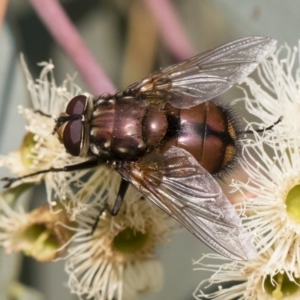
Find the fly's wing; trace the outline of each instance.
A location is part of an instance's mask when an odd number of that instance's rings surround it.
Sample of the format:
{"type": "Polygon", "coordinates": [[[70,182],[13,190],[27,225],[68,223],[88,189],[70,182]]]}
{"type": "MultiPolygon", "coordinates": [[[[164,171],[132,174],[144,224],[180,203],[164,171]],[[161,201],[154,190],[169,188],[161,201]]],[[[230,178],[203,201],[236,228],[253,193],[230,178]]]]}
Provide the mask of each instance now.
{"type": "Polygon", "coordinates": [[[186,151],[177,147],[173,147],[163,155],[157,155],[153,154],[138,162],[126,163],[118,170],[124,178],[132,183],[138,190],[159,207],[173,217],[204,243],[221,254],[231,259],[238,260],[250,260],[256,257],[256,250],[247,233],[243,228],[240,220],[233,207],[223,193],[215,179],[195,160],[193,156],[186,151]]]}
{"type": "Polygon", "coordinates": [[[166,99],[173,106],[179,108],[188,108],[200,104],[217,96],[225,92],[238,81],[249,74],[276,49],[276,41],[272,39],[263,37],[247,37],[226,44],[205,52],[180,63],[166,68],[152,74],[140,82],[132,85],[128,88],[135,93],[143,93],[150,98],[159,96],[166,99]]]}

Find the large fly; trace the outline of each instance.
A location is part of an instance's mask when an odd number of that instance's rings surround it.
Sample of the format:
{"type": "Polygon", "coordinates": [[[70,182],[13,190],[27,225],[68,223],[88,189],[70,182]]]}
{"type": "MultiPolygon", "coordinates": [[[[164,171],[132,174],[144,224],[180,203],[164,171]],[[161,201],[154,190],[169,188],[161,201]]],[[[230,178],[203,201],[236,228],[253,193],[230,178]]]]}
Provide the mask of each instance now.
{"type": "Polygon", "coordinates": [[[214,250],[227,257],[237,260],[249,260],[255,257],[256,251],[237,214],[214,178],[234,164],[238,153],[238,142],[239,134],[233,118],[226,108],[209,101],[229,89],[238,81],[249,74],[276,49],[276,41],[269,38],[259,37],[247,37],[229,43],[153,73],[144,79],[113,95],[107,95],[98,97],[79,95],[70,100],[65,111],[56,121],[54,132],[70,154],[86,158],[86,162],[58,169],[47,170],[17,178],[4,178],[7,187],[17,180],[30,176],[47,172],[72,171],[104,164],[111,166],[122,176],[122,180],[112,214],[118,213],[128,186],[132,184],[147,198],[179,222],[198,238],[214,250]]]}

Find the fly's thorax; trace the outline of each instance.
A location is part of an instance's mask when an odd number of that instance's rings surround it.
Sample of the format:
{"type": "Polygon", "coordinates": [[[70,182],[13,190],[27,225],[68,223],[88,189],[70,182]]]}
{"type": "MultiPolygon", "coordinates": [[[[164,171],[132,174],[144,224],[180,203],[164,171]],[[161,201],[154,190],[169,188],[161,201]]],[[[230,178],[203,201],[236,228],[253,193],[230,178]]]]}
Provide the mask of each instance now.
{"type": "Polygon", "coordinates": [[[232,118],[225,108],[218,106],[211,102],[206,102],[188,109],[177,109],[168,104],[165,107],[169,125],[169,128],[165,137],[162,152],[165,152],[173,146],[183,148],[193,155],[196,159],[206,170],[212,174],[218,174],[234,161],[236,154],[236,131],[234,128],[232,118]]]}
{"type": "Polygon", "coordinates": [[[162,139],[167,129],[167,123],[164,111],[146,101],[143,101],[134,97],[123,96],[110,99],[103,99],[100,101],[96,101],[90,124],[90,149],[93,155],[104,157],[108,159],[125,160],[136,160],[155,147],[162,139]]]}
{"type": "Polygon", "coordinates": [[[111,147],[111,143],[113,134],[113,130],[115,114],[115,99],[114,98],[110,99],[99,99],[95,101],[95,105],[90,122],[90,127],[89,131],[90,139],[90,149],[91,153],[97,156],[101,156],[105,157],[110,155],[111,147]]]}
{"type": "Polygon", "coordinates": [[[151,149],[151,148],[155,148],[159,146],[167,131],[168,127],[168,123],[166,115],[164,110],[160,107],[156,105],[149,105],[147,108],[143,122],[143,127],[144,139],[146,142],[147,146],[151,149]]]}

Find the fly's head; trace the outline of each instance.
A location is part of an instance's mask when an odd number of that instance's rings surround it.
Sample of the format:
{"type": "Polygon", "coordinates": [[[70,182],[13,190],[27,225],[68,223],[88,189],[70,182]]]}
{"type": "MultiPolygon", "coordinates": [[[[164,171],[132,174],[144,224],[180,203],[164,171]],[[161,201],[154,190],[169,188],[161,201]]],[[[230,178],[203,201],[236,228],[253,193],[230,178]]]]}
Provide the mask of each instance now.
{"type": "Polygon", "coordinates": [[[66,108],[66,111],[60,115],[60,117],[56,120],[56,124],[53,131],[53,134],[57,134],[59,141],[64,145],[67,152],[74,156],[87,157],[89,148],[89,123],[93,110],[93,98],[82,95],[80,95],[71,99],[66,108]]]}

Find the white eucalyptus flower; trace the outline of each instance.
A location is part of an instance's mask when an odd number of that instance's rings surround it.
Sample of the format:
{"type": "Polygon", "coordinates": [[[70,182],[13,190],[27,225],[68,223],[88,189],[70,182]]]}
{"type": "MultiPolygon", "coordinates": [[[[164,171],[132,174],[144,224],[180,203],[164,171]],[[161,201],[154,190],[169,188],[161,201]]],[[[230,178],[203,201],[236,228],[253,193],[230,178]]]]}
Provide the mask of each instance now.
{"type": "MultiPolygon", "coordinates": [[[[263,128],[274,123],[282,116],[285,121],[281,122],[277,125],[285,134],[290,135],[292,131],[299,132],[300,126],[300,122],[298,122],[300,111],[300,66],[299,45],[298,47],[291,48],[287,45],[279,47],[275,54],[272,54],[269,59],[260,64],[256,70],[259,80],[256,80],[250,77],[243,78],[241,81],[241,87],[244,92],[244,96],[241,100],[244,102],[249,113],[259,119],[259,121],[251,124],[255,126],[259,126],[263,128]]],[[[267,131],[264,135],[268,135],[267,131]]]]}
{"type": "Polygon", "coordinates": [[[201,270],[208,270],[214,273],[211,277],[201,282],[195,293],[196,299],[243,299],[247,300],[300,299],[300,137],[299,133],[300,125],[300,91],[299,47],[291,50],[288,46],[284,46],[273,56],[258,67],[258,74],[262,83],[258,84],[255,80],[248,78],[243,80],[248,86],[250,90],[245,90],[245,102],[249,113],[254,115],[260,121],[249,123],[249,128],[265,127],[277,120],[279,116],[283,116],[282,121],[271,129],[261,133],[253,132],[253,140],[245,140],[242,152],[245,158],[241,165],[249,178],[247,182],[233,181],[232,185],[235,191],[239,191],[243,196],[245,203],[245,215],[243,219],[246,228],[254,237],[254,242],[259,254],[254,261],[221,263],[225,260],[218,255],[209,255],[205,258],[213,258],[219,260],[220,264],[215,263],[211,264],[207,263],[202,259],[196,262],[201,270]],[[282,59],[283,51],[287,51],[287,57],[282,59]],[[214,285],[215,291],[210,290],[214,285]]]}
{"type": "Polygon", "coordinates": [[[234,299],[247,300],[276,300],[280,299],[289,300],[297,300],[300,296],[299,262],[294,258],[288,256],[284,262],[282,260],[273,268],[268,267],[269,261],[274,259],[274,250],[270,249],[257,257],[254,261],[248,261],[228,262],[228,260],[217,254],[210,254],[195,262],[195,270],[207,271],[214,272],[211,277],[201,282],[194,293],[195,298],[201,300],[207,299],[222,300],[230,300],[234,299]],[[211,262],[212,258],[214,263],[209,263],[205,261],[207,260],[211,262]]]}
{"type": "Polygon", "coordinates": [[[66,249],[65,245],[66,245],[74,232],[74,231],[69,228],[75,226],[74,222],[70,222],[65,210],[61,207],[57,206],[54,212],[51,212],[48,205],[41,206],[28,213],[21,211],[18,212],[9,207],[4,200],[0,197],[0,208],[1,212],[0,219],[0,243],[7,253],[22,251],[25,255],[30,256],[39,261],[47,262],[63,255],[66,249]]]}
{"type": "MultiPolygon", "coordinates": [[[[61,85],[57,85],[55,81],[53,72],[54,66],[52,63],[41,63],[42,69],[39,79],[34,81],[31,76],[23,59],[22,61],[27,81],[27,86],[30,94],[33,107],[32,109],[20,107],[19,112],[25,119],[27,124],[25,128],[26,132],[22,144],[19,149],[6,156],[0,156],[0,166],[6,166],[16,177],[54,168],[61,168],[67,165],[71,165],[83,162],[82,158],[75,157],[67,153],[64,146],[60,143],[57,137],[52,134],[55,124],[55,118],[59,116],[65,109],[66,104],[76,95],[82,93],[79,87],[75,85],[71,77],[67,78],[61,85]]],[[[87,209],[97,201],[102,201],[97,191],[101,193],[109,188],[109,180],[107,180],[107,170],[102,167],[98,167],[93,173],[89,170],[83,170],[75,172],[71,172],[43,173],[36,176],[24,178],[22,182],[38,183],[42,180],[45,180],[48,202],[54,206],[57,199],[65,206],[68,212],[74,220],[76,214],[87,209]],[[92,191],[89,187],[95,185],[95,179],[98,185],[92,191]]]]}
{"type": "MultiPolygon", "coordinates": [[[[111,216],[109,211],[105,210],[102,214],[95,230],[91,234],[91,229],[99,214],[99,208],[90,209],[83,214],[78,215],[77,221],[79,226],[77,232],[73,237],[73,244],[68,248],[69,253],[67,257],[66,270],[69,275],[69,284],[71,291],[83,297],[105,300],[119,299],[117,300],[134,299],[139,295],[160,290],[163,284],[163,273],[162,266],[155,253],[155,249],[158,244],[169,240],[175,221],[139,194],[134,188],[130,187],[127,192],[121,210],[117,216],[111,216]]],[[[116,197],[116,189],[112,188],[108,194],[110,208],[116,197]]],[[[119,185],[120,178],[117,174],[112,174],[113,178],[112,183],[113,188],[119,185]]]]}

